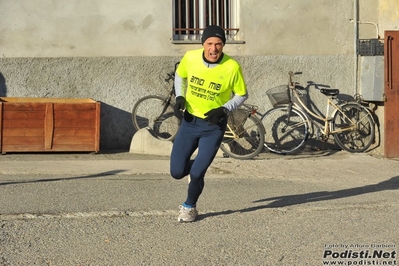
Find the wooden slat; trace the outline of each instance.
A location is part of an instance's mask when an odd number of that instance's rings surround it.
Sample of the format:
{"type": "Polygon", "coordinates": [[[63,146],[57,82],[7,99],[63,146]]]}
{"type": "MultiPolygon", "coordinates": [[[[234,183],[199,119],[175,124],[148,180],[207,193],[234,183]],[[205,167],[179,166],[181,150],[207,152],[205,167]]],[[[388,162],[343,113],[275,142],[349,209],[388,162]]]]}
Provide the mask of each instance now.
{"type": "Polygon", "coordinates": [[[45,105],[40,103],[14,103],[16,104],[2,103],[4,104],[4,108],[3,106],[5,112],[8,111],[45,111],[45,105]]]}
{"type": "Polygon", "coordinates": [[[38,144],[43,146],[44,148],[44,137],[42,136],[6,136],[8,137],[3,137],[3,147],[5,147],[7,145],[38,145],[38,144]]]}
{"type": "Polygon", "coordinates": [[[69,144],[73,145],[78,144],[87,144],[94,145],[94,141],[95,143],[93,136],[54,136],[53,145],[65,144],[69,144]]]}
{"type": "Polygon", "coordinates": [[[54,110],[54,115],[56,120],[74,120],[89,119],[94,120],[95,118],[95,110],[87,110],[83,112],[81,111],[83,110],[61,111],[57,110],[59,111],[54,110]]]}
{"type": "Polygon", "coordinates": [[[44,126],[44,119],[40,120],[4,120],[3,123],[3,129],[8,128],[23,128],[27,129],[32,128],[43,128],[44,126]]]}
{"type": "Polygon", "coordinates": [[[93,145],[91,144],[70,144],[55,144],[54,142],[52,151],[96,151],[94,150],[93,149],[93,145]]]}
{"type": "Polygon", "coordinates": [[[43,128],[44,126],[44,120],[4,120],[3,123],[3,128],[27,128],[25,129],[32,128],[43,128]]]}
{"type": "Polygon", "coordinates": [[[91,119],[92,120],[85,119],[87,120],[81,119],[83,120],[58,120],[58,119],[54,121],[54,123],[56,128],[71,128],[75,127],[79,128],[80,127],[84,128],[87,127],[95,127],[95,120],[91,119]]]}
{"type": "Polygon", "coordinates": [[[57,111],[61,111],[65,110],[69,111],[74,110],[80,111],[91,110],[95,111],[96,109],[96,104],[90,103],[75,104],[69,103],[71,104],[57,104],[54,106],[54,110],[57,111]]]}
{"type": "Polygon", "coordinates": [[[62,144],[58,145],[54,144],[51,150],[46,150],[43,145],[29,145],[13,144],[11,145],[9,144],[4,146],[2,151],[3,153],[10,152],[77,152],[75,151],[84,152],[91,152],[96,150],[93,150],[93,145],[89,144],[74,145],[68,144],[62,144]]]}
{"type": "Polygon", "coordinates": [[[24,144],[26,145],[18,144],[4,144],[2,148],[2,153],[11,152],[38,152],[47,151],[45,150],[44,149],[44,145],[40,144],[24,144]]]}
{"type": "Polygon", "coordinates": [[[50,103],[48,102],[55,103],[94,103],[96,102],[92,99],[86,98],[41,98],[21,97],[0,97],[0,101],[4,102],[13,103],[50,103]]]}
{"type": "Polygon", "coordinates": [[[29,128],[29,130],[18,128],[5,128],[3,131],[3,136],[7,137],[18,136],[39,136],[44,137],[44,128],[29,128]]]}
{"type": "Polygon", "coordinates": [[[46,103],[46,107],[45,120],[44,129],[45,135],[44,133],[45,145],[45,149],[51,149],[53,141],[54,123],[54,118],[53,103],[46,103]]]}
{"type": "Polygon", "coordinates": [[[12,120],[31,119],[44,119],[44,112],[42,111],[38,111],[18,110],[9,110],[4,113],[3,120],[12,120]]]}
{"type": "Polygon", "coordinates": [[[96,128],[94,127],[86,127],[84,128],[55,128],[54,131],[54,137],[71,136],[94,136],[96,131],[96,128]]]}

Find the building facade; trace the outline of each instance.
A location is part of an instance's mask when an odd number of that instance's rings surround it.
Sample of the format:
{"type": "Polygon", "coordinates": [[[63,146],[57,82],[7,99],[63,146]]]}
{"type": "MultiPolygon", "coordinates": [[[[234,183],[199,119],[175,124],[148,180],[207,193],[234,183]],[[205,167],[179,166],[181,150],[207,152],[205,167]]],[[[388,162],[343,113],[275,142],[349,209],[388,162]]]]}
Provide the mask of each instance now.
{"type": "MultiPolygon", "coordinates": [[[[201,47],[198,37],[202,26],[207,24],[209,5],[217,3],[216,10],[229,21],[226,28],[232,28],[224,51],[238,60],[242,65],[250,96],[248,101],[259,106],[260,113],[271,108],[265,93],[268,88],[287,83],[287,71],[299,71],[303,73],[297,80],[302,84],[312,81],[338,89],[344,94],[368,93],[382,90],[382,81],[378,80],[371,87],[368,78],[379,75],[381,68],[375,65],[376,60],[358,54],[360,40],[383,39],[384,30],[397,30],[399,23],[399,3],[395,0],[303,0],[299,1],[285,0],[245,0],[197,1],[205,5],[190,8],[184,4],[192,1],[122,0],[118,1],[108,0],[93,1],[89,0],[47,0],[25,1],[3,0],[0,4],[0,97],[90,98],[101,102],[101,149],[117,149],[128,150],[134,131],[131,121],[131,110],[136,100],[148,94],[165,94],[170,86],[163,81],[167,74],[187,50],[201,47]],[[182,10],[199,15],[198,21],[186,14],[184,19],[178,13],[182,10]],[[371,67],[374,71],[365,78],[362,71],[371,67]],[[176,29],[181,27],[194,28],[183,32],[183,37],[176,29]],[[185,26],[177,22],[186,22],[185,26]],[[192,23],[187,23],[190,17],[192,23]]],[[[377,117],[383,116],[383,102],[378,95],[369,99],[374,105],[377,117]]],[[[314,94],[311,100],[324,111],[324,101],[320,95],[314,94]]],[[[373,152],[381,153],[380,142],[373,152]]],[[[383,131],[383,123],[378,126],[383,131]]]]}

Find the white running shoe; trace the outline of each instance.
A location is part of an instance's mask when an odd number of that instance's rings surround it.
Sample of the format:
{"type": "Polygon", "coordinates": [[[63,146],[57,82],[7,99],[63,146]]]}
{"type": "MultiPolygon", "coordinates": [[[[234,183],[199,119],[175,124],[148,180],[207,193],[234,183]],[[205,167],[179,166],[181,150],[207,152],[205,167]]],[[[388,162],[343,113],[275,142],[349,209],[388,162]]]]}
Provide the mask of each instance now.
{"type": "Polygon", "coordinates": [[[195,221],[198,214],[198,212],[195,207],[190,208],[180,205],[179,207],[180,209],[178,218],[178,222],[193,222],[195,221]]]}

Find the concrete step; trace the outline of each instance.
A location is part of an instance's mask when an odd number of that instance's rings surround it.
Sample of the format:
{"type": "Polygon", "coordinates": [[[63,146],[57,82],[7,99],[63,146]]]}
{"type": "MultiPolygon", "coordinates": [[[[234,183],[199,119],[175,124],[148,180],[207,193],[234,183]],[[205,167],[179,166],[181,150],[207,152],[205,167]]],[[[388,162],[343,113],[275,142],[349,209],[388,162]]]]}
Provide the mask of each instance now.
{"type": "MultiPolygon", "coordinates": [[[[144,154],[148,154],[165,156],[169,156],[171,152],[173,144],[172,141],[167,141],[158,139],[153,136],[147,128],[143,128],[135,133],[132,139],[129,152],[131,153],[144,154]]],[[[223,157],[223,153],[220,148],[216,156],[219,157],[223,157]]],[[[193,154],[196,155],[197,151],[193,154]]]]}

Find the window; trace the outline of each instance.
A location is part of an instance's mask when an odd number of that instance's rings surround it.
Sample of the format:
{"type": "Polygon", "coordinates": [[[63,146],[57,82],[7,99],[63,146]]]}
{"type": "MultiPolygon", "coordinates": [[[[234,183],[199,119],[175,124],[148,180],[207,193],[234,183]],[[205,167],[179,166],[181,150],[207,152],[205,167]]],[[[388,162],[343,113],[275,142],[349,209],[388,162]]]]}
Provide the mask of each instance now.
{"type": "Polygon", "coordinates": [[[205,27],[209,25],[218,25],[224,29],[225,29],[227,43],[236,41],[238,30],[239,32],[238,23],[238,0],[173,0],[173,12],[174,10],[173,19],[174,26],[173,29],[173,42],[176,43],[182,42],[187,43],[193,42],[197,43],[201,41],[202,32],[205,27]]]}

